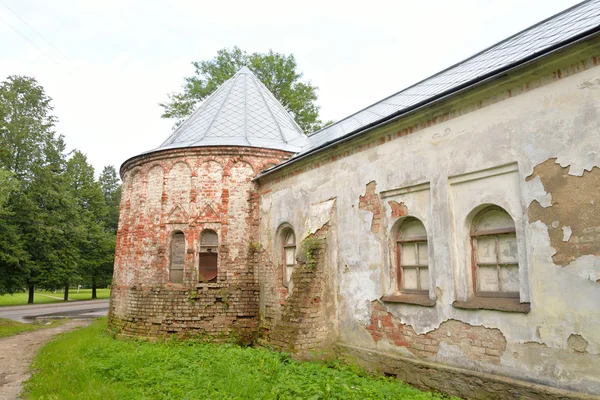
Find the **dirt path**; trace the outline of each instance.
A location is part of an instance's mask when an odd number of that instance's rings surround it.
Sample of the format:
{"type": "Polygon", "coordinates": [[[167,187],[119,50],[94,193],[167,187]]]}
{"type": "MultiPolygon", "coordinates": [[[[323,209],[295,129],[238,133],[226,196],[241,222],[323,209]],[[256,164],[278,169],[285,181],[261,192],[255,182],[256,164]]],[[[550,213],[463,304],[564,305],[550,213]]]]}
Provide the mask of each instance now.
{"type": "Polygon", "coordinates": [[[31,375],[29,367],[35,355],[42,345],[57,334],[75,329],[75,328],[89,325],[92,320],[73,320],[59,326],[20,334],[0,339],[0,400],[13,400],[18,398],[21,391],[23,382],[28,379],[31,375]]]}

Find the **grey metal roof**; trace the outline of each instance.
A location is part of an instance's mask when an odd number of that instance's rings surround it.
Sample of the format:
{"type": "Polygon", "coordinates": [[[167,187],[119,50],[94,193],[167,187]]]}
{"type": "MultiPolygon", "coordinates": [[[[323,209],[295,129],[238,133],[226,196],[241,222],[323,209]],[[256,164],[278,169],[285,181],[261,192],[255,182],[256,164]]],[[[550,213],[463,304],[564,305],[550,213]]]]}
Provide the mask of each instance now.
{"type": "Polygon", "coordinates": [[[161,146],[153,151],[175,148],[203,146],[240,146],[266,148],[297,152],[308,143],[307,137],[286,110],[272,94],[247,67],[242,67],[236,74],[210,95],[188,119],[175,130],[161,146]]]}
{"type": "Polygon", "coordinates": [[[360,131],[376,123],[381,122],[405,111],[457,90],[472,82],[480,80],[496,72],[525,61],[591,30],[600,26],[600,0],[589,0],[576,5],[502,41],[461,62],[341,120],[309,136],[309,142],[296,157],[360,131]]]}

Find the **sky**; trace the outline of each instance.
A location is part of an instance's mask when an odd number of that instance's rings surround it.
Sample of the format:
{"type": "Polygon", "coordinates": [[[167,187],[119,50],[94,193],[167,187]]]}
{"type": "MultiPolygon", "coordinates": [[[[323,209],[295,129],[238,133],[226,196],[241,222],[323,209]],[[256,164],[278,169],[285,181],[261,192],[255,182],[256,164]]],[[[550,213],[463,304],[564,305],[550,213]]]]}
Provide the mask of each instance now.
{"type": "Polygon", "coordinates": [[[160,118],[163,109],[158,104],[168,100],[168,93],[179,92],[184,78],[195,72],[190,62],[212,59],[219,49],[237,46],[249,52],[274,51],[294,55],[303,78],[319,88],[320,119],[336,121],[468,57],[492,44],[580,2],[576,0],[502,0],[356,1],[304,0],[300,2],[266,1],[102,0],[0,0],[0,82],[10,75],[33,76],[53,100],[54,114],[58,117],[57,132],[64,135],[68,148],[82,151],[99,174],[104,165],[120,166],[128,158],[157,147],[170,135],[174,121],[160,118]]]}

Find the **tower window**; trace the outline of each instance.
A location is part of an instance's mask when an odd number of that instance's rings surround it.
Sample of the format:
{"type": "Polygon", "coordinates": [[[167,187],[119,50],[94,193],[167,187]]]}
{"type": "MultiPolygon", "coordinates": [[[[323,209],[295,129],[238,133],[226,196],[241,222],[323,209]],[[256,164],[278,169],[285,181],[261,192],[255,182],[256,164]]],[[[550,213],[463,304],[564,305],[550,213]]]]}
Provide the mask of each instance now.
{"type": "Polygon", "coordinates": [[[218,237],[216,232],[212,230],[206,230],[202,232],[200,241],[199,264],[199,276],[201,281],[209,282],[216,280],[218,270],[217,266],[218,262],[218,237]]]}
{"type": "Polygon", "coordinates": [[[181,232],[174,232],[171,238],[170,249],[170,259],[169,278],[169,282],[176,283],[182,283],[183,281],[184,270],[185,252],[185,235],[181,232]]]}
{"type": "Polygon", "coordinates": [[[428,247],[426,231],[422,222],[415,218],[409,218],[399,228],[397,242],[397,257],[398,263],[397,274],[398,290],[402,292],[411,292],[428,294],[429,288],[429,270],[428,247]]]}

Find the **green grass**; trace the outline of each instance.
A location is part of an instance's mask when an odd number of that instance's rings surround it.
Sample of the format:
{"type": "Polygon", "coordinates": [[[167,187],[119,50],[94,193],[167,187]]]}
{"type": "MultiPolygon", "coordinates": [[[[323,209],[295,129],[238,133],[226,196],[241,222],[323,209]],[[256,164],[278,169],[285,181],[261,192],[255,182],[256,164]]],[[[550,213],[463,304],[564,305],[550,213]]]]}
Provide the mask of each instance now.
{"type": "Polygon", "coordinates": [[[44,328],[56,326],[58,324],[63,322],[61,321],[48,321],[50,324],[46,325],[22,323],[8,319],[0,318],[0,338],[15,335],[19,333],[24,332],[31,331],[44,328]]]}
{"type": "Polygon", "coordinates": [[[440,399],[431,393],[421,392],[398,381],[382,377],[373,377],[358,369],[346,366],[296,362],[287,355],[265,349],[245,348],[228,344],[221,345],[188,341],[183,342],[172,340],[155,343],[131,340],[117,340],[106,332],[106,317],[93,323],[90,327],[63,334],[42,349],[31,367],[36,372],[26,384],[26,399],[100,399],[104,400],[151,399],[384,399],[440,399]]]}
{"type": "MultiPolygon", "coordinates": [[[[48,291],[35,291],[34,296],[34,304],[41,304],[62,302],[64,294],[58,291],[55,293],[48,291]]],[[[27,305],[28,293],[21,292],[10,295],[9,294],[0,296],[0,306],[4,306],[27,305]]],[[[80,293],[76,293],[76,289],[74,290],[70,290],[69,296],[69,300],[91,300],[91,289],[81,289],[80,293]]],[[[110,289],[97,289],[97,299],[106,299],[110,297],[110,289]]]]}

